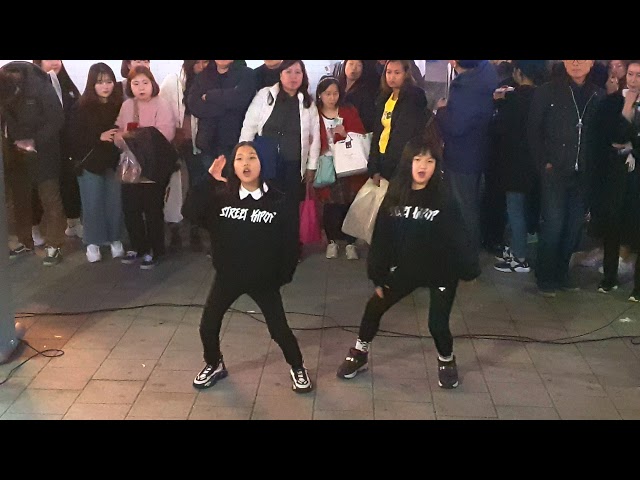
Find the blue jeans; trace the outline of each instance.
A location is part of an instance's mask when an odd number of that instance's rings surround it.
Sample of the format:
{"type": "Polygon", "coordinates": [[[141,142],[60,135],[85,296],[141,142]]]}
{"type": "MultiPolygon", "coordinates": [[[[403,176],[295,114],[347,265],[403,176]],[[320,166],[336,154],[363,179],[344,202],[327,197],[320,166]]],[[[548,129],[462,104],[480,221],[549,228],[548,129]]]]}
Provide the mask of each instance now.
{"type": "Polygon", "coordinates": [[[78,176],[78,181],[82,205],[83,243],[88,244],[101,245],[122,240],[123,212],[122,208],[121,185],[116,179],[114,171],[108,170],[102,176],[83,170],[82,175],[78,176]]]}
{"type": "Polygon", "coordinates": [[[526,216],[525,193],[519,192],[506,192],[506,202],[509,225],[510,225],[511,235],[510,247],[513,253],[517,258],[522,259],[527,258],[527,225],[526,216]]]}
{"type": "Polygon", "coordinates": [[[568,283],[569,262],[580,241],[584,224],[585,208],[584,192],[577,173],[570,177],[558,177],[552,172],[543,174],[541,181],[541,217],[536,272],[537,285],[541,289],[549,290],[559,288],[568,283]]]}
{"type": "Polygon", "coordinates": [[[471,244],[474,250],[476,257],[479,256],[481,241],[480,225],[479,221],[480,189],[481,173],[464,174],[445,170],[445,177],[448,181],[449,187],[454,198],[460,207],[465,229],[471,240],[471,244]]]}

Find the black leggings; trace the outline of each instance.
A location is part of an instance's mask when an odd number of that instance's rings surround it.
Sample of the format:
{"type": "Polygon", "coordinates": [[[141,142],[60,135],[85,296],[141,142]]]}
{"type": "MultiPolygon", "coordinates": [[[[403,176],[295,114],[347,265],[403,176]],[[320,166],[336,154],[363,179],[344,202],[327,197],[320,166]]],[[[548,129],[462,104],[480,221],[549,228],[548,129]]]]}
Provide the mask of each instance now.
{"type": "MultiPolygon", "coordinates": [[[[439,354],[444,357],[450,356],[453,351],[453,338],[449,326],[450,313],[456,293],[458,281],[441,287],[434,287],[430,289],[430,304],[428,318],[428,328],[434,340],[436,348],[439,354]]],[[[377,334],[383,314],[403,298],[412,293],[419,285],[412,283],[406,283],[393,288],[384,288],[384,298],[380,298],[375,292],[368,302],[359,329],[359,339],[365,342],[371,342],[377,334]]]]}
{"type": "Polygon", "coordinates": [[[224,315],[239,296],[246,294],[255,301],[263,315],[271,337],[280,347],[288,364],[293,368],[301,368],[303,364],[303,358],[297,340],[287,322],[279,288],[271,286],[248,289],[223,280],[216,276],[208,296],[201,320],[199,329],[204,351],[204,359],[207,364],[217,365],[221,356],[219,336],[224,315]]]}
{"type": "Polygon", "coordinates": [[[165,254],[164,212],[163,214],[165,188],[156,183],[140,183],[136,184],[122,184],[122,200],[125,224],[128,232],[132,250],[140,255],[152,253],[155,258],[165,254]]]}

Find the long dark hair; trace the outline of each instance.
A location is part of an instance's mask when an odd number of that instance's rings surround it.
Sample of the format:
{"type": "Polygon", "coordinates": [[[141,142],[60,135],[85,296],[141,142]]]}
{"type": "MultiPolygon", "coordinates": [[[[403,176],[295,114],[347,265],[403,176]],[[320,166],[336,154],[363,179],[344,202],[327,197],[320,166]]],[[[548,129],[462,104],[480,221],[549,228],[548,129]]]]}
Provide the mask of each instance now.
{"type": "MultiPolygon", "coordinates": [[[[313,102],[313,100],[308,90],[309,88],[309,80],[306,68],[304,62],[301,60],[283,60],[279,68],[279,73],[287,69],[293,65],[299,63],[301,67],[303,74],[302,84],[298,90],[298,93],[303,93],[303,104],[304,108],[309,108],[313,102]]],[[[278,81],[281,92],[283,89],[280,79],[278,81]]]]}
{"type": "Polygon", "coordinates": [[[441,147],[433,139],[422,136],[417,136],[410,139],[405,145],[401,157],[394,174],[389,183],[388,191],[383,201],[381,208],[388,208],[396,206],[406,205],[412,188],[413,180],[413,160],[415,156],[428,154],[436,160],[436,165],[434,173],[425,188],[432,189],[442,190],[442,172],[440,168],[441,162],[441,147]]]}
{"type": "MultiPolygon", "coordinates": [[[[235,145],[232,151],[231,156],[227,161],[232,163],[226,167],[229,173],[226,184],[228,193],[233,194],[238,192],[240,188],[241,182],[240,178],[235,173],[235,169],[233,168],[233,164],[238,149],[244,146],[248,146],[254,149],[259,160],[260,160],[258,152],[253,142],[251,141],[241,141],[235,145]]],[[[264,194],[264,180],[262,176],[262,169],[259,177],[260,189],[264,194]]]]}
{"type": "Polygon", "coordinates": [[[194,68],[198,60],[183,60],[182,70],[185,75],[185,85],[183,95],[183,103],[185,106],[185,114],[191,114],[187,103],[187,99],[194,80],[197,74],[194,72],[194,68]]]}
{"type": "Polygon", "coordinates": [[[110,66],[102,62],[94,64],[89,68],[86,85],[79,101],[81,106],[86,106],[100,103],[100,100],[95,90],[95,86],[100,78],[101,77],[108,77],[113,82],[114,86],[112,94],[107,98],[107,102],[118,106],[122,104],[123,100],[123,96],[122,89],[118,88],[116,79],[113,71],[110,66]]]}

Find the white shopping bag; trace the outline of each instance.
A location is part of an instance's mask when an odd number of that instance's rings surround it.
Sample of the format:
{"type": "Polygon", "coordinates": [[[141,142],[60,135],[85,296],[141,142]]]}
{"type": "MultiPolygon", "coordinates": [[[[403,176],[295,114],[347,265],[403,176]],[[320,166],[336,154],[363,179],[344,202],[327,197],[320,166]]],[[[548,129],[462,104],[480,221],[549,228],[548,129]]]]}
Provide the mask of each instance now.
{"type": "Polygon", "coordinates": [[[348,211],[342,226],[342,231],[347,234],[357,238],[361,239],[370,244],[378,212],[381,204],[387,191],[389,183],[386,179],[381,178],[379,187],[370,179],[361,187],[356,196],[348,211]]]}

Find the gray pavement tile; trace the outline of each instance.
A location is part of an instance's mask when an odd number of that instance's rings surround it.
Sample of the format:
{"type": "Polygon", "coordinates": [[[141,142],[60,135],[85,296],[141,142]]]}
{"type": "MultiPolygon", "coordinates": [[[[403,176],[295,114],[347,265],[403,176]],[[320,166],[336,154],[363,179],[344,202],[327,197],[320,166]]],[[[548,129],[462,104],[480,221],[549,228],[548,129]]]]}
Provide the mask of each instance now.
{"type": "Polygon", "coordinates": [[[196,392],[193,386],[193,380],[198,370],[189,371],[183,370],[166,370],[155,368],[147,380],[142,391],[147,392],[187,393],[192,393],[196,392]]]}
{"type": "Polygon", "coordinates": [[[376,373],[373,386],[374,399],[378,400],[392,402],[432,403],[431,389],[428,381],[423,378],[399,378],[389,377],[381,378],[380,374],[376,373]]]}
{"type": "Polygon", "coordinates": [[[548,392],[552,395],[575,395],[593,397],[605,397],[608,395],[594,374],[552,374],[542,373],[541,376],[548,392]]]}
{"type": "Polygon", "coordinates": [[[158,359],[120,358],[107,358],[93,376],[93,380],[142,380],[146,381],[151,374],[158,359]]]}
{"type": "Polygon", "coordinates": [[[82,391],[80,390],[60,390],[56,389],[52,390],[32,389],[26,388],[4,414],[43,414],[64,415],[82,391]]]}
{"type": "Polygon", "coordinates": [[[373,392],[371,388],[354,388],[353,386],[341,384],[337,385],[326,386],[316,389],[315,411],[356,411],[373,412],[373,392]]]}
{"type": "Polygon", "coordinates": [[[49,362],[36,376],[28,386],[32,389],[40,389],[81,390],[84,388],[98,368],[97,366],[89,367],[73,367],[59,368],[49,362]]]}
{"type": "Polygon", "coordinates": [[[171,418],[180,419],[187,419],[198,393],[180,393],[143,391],[138,396],[127,416],[130,417],[148,417],[160,419],[167,419],[171,418]]]}
{"type": "Polygon", "coordinates": [[[4,415],[0,416],[0,420],[61,420],[64,416],[60,414],[37,414],[33,413],[21,414],[15,414],[5,413],[4,415]]]}
{"type": "Polygon", "coordinates": [[[405,401],[386,400],[376,396],[374,403],[374,418],[377,420],[435,420],[435,415],[434,408],[432,403],[428,403],[405,401]]]}
{"type": "Polygon", "coordinates": [[[339,410],[337,411],[315,410],[313,414],[313,420],[331,420],[335,421],[346,420],[374,420],[373,411],[353,411],[355,410],[343,411],[339,410]]]}
{"type": "Polygon", "coordinates": [[[447,416],[462,417],[480,417],[493,418],[497,417],[496,410],[488,393],[469,393],[459,392],[455,389],[449,391],[439,390],[432,393],[436,415],[439,419],[441,415],[447,416]]]}
{"type": "Polygon", "coordinates": [[[131,405],[123,404],[100,404],[74,403],[69,409],[67,413],[63,416],[62,420],[124,420],[131,408],[131,405]]]}
{"type": "Polygon", "coordinates": [[[526,406],[495,406],[498,413],[498,418],[504,420],[559,420],[560,418],[555,408],[536,407],[526,406]]]}
{"type": "Polygon", "coordinates": [[[91,380],[83,390],[76,400],[75,404],[83,403],[94,404],[124,404],[131,405],[136,399],[144,385],[144,381],[118,380],[91,380]]]}
{"type": "Polygon", "coordinates": [[[504,382],[487,382],[487,383],[494,405],[499,406],[517,406],[540,407],[547,407],[552,408],[553,404],[546,388],[538,383],[527,384],[517,383],[519,384],[504,382]]]}
{"type": "Polygon", "coordinates": [[[224,407],[208,405],[199,405],[194,405],[188,418],[190,420],[250,420],[253,409],[252,407],[224,407]]]}
{"type": "Polygon", "coordinates": [[[289,397],[285,402],[281,396],[263,395],[257,395],[251,418],[253,420],[311,420],[313,417],[313,410],[314,392],[302,394],[298,394],[290,390],[289,397]]]}
{"type": "Polygon", "coordinates": [[[575,420],[579,419],[600,420],[609,420],[622,418],[611,400],[607,397],[583,396],[576,396],[575,394],[567,395],[558,395],[551,393],[556,408],[562,420],[575,420]]]}

